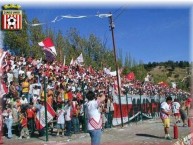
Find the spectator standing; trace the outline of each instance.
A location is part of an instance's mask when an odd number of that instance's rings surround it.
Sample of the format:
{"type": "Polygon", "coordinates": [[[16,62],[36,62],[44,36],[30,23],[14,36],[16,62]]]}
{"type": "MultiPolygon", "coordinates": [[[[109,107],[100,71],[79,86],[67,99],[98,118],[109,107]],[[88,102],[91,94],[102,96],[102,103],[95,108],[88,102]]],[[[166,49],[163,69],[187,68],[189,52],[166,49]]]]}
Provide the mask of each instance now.
{"type": "Polygon", "coordinates": [[[30,84],[29,83],[27,78],[26,77],[23,83],[22,81],[22,95],[25,95],[25,98],[28,99],[29,87],[30,84]]]}
{"type": "Polygon", "coordinates": [[[11,81],[10,83],[9,90],[9,95],[10,93],[11,97],[16,98],[18,97],[18,93],[16,89],[16,86],[14,81],[11,81]]]}
{"type": "Polygon", "coordinates": [[[189,116],[189,112],[191,105],[192,99],[190,97],[186,99],[185,104],[187,112],[187,118],[189,116]]]}
{"type": "Polygon", "coordinates": [[[172,96],[171,98],[170,96],[166,98],[166,102],[161,103],[161,107],[160,116],[164,125],[165,138],[169,140],[170,140],[172,139],[169,134],[170,120],[170,115],[172,114],[171,109],[172,96]]]}
{"type": "Polygon", "coordinates": [[[62,132],[62,136],[64,136],[64,132],[65,118],[65,113],[66,113],[62,108],[62,104],[60,104],[58,105],[57,116],[57,136],[61,135],[60,134],[60,129],[62,132]]]}
{"type": "Polygon", "coordinates": [[[24,94],[23,94],[20,100],[22,106],[23,105],[27,105],[28,103],[27,99],[26,99],[24,94]]]}
{"type": "Polygon", "coordinates": [[[180,114],[179,109],[180,111],[180,105],[178,101],[178,99],[174,99],[174,102],[172,104],[172,108],[176,121],[176,123],[180,123],[180,114]]]}
{"type": "Polygon", "coordinates": [[[186,108],[185,101],[182,101],[181,104],[180,110],[179,110],[183,124],[183,127],[187,127],[187,119],[186,108]]]}
{"type": "Polygon", "coordinates": [[[13,75],[15,83],[16,82],[18,82],[19,72],[19,70],[17,66],[15,66],[13,70],[13,75]]]}
{"type": "Polygon", "coordinates": [[[32,105],[30,105],[26,112],[27,113],[28,127],[30,131],[30,136],[32,137],[34,134],[35,128],[34,123],[35,125],[34,119],[35,121],[35,112],[32,107],[32,105]]]}
{"type": "Polygon", "coordinates": [[[72,113],[71,115],[72,109],[71,102],[73,102],[69,100],[67,103],[67,105],[65,107],[66,114],[65,117],[66,127],[66,131],[65,136],[71,136],[71,130],[72,126],[71,121],[72,113]]]}
{"type": "Polygon", "coordinates": [[[99,107],[100,103],[104,101],[105,99],[105,95],[102,95],[96,99],[95,97],[95,93],[91,91],[89,91],[86,95],[87,100],[88,98],[88,103],[86,105],[86,111],[88,122],[87,126],[89,134],[90,134],[91,140],[91,145],[99,145],[100,143],[102,131],[101,132],[102,126],[102,120],[101,113],[99,111],[99,107]]]}
{"type": "Polygon", "coordinates": [[[21,116],[21,123],[20,121],[21,125],[21,129],[22,127],[19,139],[22,139],[22,136],[23,138],[26,134],[26,138],[29,139],[30,138],[29,135],[29,131],[27,125],[28,122],[27,119],[26,115],[22,113],[21,116]]]}
{"type": "Polygon", "coordinates": [[[80,131],[79,118],[78,118],[80,111],[80,107],[77,102],[76,98],[73,98],[72,105],[72,121],[73,129],[74,133],[78,133],[80,131]]]}
{"type": "Polygon", "coordinates": [[[17,109],[16,105],[13,105],[12,111],[13,117],[13,124],[15,124],[14,129],[16,134],[18,134],[18,130],[19,118],[19,111],[17,109]]]}
{"type": "Polygon", "coordinates": [[[13,76],[14,78],[12,70],[11,70],[7,72],[7,80],[9,85],[11,84],[9,83],[13,81],[13,76]]]}
{"type": "Polygon", "coordinates": [[[13,117],[12,112],[10,104],[9,107],[8,105],[6,110],[4,110],[3,115],[5,119],[4,121],[5,121],[6,126],[8,130],[8,139],[11,139],[13,137],[12,132],[13,117]]]}

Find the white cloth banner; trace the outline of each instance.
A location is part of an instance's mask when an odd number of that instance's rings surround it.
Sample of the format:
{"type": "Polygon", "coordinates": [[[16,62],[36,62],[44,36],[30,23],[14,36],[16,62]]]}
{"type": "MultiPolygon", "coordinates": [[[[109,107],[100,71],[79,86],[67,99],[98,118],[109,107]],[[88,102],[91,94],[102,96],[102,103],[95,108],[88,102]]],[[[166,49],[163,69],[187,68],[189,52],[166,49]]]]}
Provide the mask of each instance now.
{"type": "MultiPolygon", "coordinates": [[[[55,19],[48,23],[53,23],[58,22],[65,18],[68,19],[79,19],[91,17],[92,16],[80,16],[74,15],[76,16],[68,15],[60,15],[62,16],[57,16],[54,18],[55,19]]],[[[106,18],[112,16],[112,14],[100,14],[96,15],[93,15],[93,17],[106,18]]],[[[46,23],[38,23],[32,24],[28,23],[25,19],[25,23],[28,25],[33,26],[31,27],[43,25],[48,24],[46,23]]]]}

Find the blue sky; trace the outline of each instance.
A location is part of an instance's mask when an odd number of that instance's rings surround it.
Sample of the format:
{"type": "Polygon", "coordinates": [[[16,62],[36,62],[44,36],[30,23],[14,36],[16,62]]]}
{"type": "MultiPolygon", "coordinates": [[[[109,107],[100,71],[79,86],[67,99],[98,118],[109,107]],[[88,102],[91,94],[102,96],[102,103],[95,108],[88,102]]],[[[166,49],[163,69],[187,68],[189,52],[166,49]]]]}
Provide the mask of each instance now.
{"type": "MultiPolygon", "coordinates": [[[[129,54],[138,61],[141,60],[145,63],[157,61],[158,62],[171,60],[176,61],[184,60],[186,61],[190,61],[190,7],[133,7],[117,7],[113,6],[112,9],[109,5],[107,8],[103,7],[93,8],[83,7],[79,8],[77,7],[71,8],[61,7],[49,9],[44,9],[46,8],[27,6],[29,7],[21,7],[26,11],[29,21],[36,17],[42,22],[51,22],[56,16],[65,15],[83,15],[88,16],[88,18],[80,19],[64,19],[56,23],[48,23],[48,26],[52,28],[56,33],[60,28],[65,36],[67,30],[71,27],[76,28],[79,32],[81,36],[88,37],[92,33],[99,37],[103,41],[107,37],[107,47],[112,48],[112,44],[111,31],[109,31],[109,18],[103,18],[103,19],[93,16],[99,13],[99,14],[112,12],[114,20],[115,26],[115,42],[118,53],[121,49],[124,58],[125,54],[128,53],[129,54]]],[[[44,24],[43,27],[47,27],[44,24]]]]}

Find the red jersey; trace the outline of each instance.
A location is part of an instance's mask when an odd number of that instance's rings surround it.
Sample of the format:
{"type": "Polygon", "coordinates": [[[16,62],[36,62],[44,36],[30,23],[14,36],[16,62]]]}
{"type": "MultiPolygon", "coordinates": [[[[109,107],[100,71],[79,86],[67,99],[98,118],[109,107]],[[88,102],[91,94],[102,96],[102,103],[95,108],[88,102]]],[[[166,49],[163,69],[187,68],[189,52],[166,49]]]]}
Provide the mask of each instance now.
{"type": "Polygon", "coordinates": [[[27,112],[27,118],[34,118],[35,113],[34,113],[33,109],[27,109],[26,114],[27,112]]]}
{"type": "Polygon", "coordinates": [[[21,121],[21,124],[23,128],[27,128],[27,118],[23,118],[21,121]]]}

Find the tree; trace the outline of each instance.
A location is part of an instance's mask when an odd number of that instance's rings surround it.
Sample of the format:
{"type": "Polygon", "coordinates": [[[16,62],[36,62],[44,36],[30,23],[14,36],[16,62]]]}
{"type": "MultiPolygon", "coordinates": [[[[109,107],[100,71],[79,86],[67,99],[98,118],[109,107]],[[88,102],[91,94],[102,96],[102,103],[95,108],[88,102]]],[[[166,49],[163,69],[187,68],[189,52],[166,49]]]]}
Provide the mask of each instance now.
{"type": "Polygon", "coordinates": [[[64,55],[67,55],[64,53],[65,45],[65,41],[63,36],[61,30],[59,30],[56,37],[55,45],[57,53],[57,60],[63,63],[64,57],[64,55]]]}
{"type": "MultiPolygon", "coordinates": [[[[45,38],[45,34],[43,32],[42,26],[40,25],[41,26],[29,27],[29,32],[30,48],[30,54],[35,57],[41,57],[43,56],[43,52],[41,48],[38,44],[38,42],[40,42],[45,38]]],[[[33,24],[40,23],[38,19],[36,18],[34,18],[31,23],[33,24]]]]}

